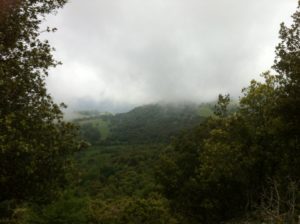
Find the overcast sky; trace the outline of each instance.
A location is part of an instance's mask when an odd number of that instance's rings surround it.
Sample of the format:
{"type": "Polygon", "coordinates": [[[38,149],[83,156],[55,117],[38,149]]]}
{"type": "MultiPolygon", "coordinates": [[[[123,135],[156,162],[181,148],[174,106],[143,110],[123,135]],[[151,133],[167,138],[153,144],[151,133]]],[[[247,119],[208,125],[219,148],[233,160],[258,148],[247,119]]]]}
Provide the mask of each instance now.
{"type": "Polygon", "coordinates": [[[257,79],[260,73],[269,69],[274,59],[274,49],[278,41],[279,24],[283,21],[290,22],[290,15],[296,10],[297,0],[135,0],[71,0],[56,16],[48,17],[48,24],[57,27],[58,31],[48,37],[56,50],[55,56],[63,62],[62,66],[52,70],[47,82],[49,90],[57,102],[64,101],[72,108],[108,110],[121,110],[129,106],[162,101],[193,101],[197,102],[214,100],[219,93],[228,93],[236,97],[240,94],[241,88],[246,87],[251,79],[257,79]]]}

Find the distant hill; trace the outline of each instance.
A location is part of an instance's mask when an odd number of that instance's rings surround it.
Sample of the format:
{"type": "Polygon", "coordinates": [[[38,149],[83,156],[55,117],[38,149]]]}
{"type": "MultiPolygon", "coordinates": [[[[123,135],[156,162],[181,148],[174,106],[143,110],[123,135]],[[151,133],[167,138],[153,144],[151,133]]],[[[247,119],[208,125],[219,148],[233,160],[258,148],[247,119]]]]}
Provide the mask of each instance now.
{"type": "Polygon", "coordinates": [[[132,144],[155,143],[168,142],[172,136],[175,136],[185,129],[191,128],[203,121],[207,117],[213,115],[213,106],[210,104],[203,104],[199,105],[193,104],[151,104],[134,108],[134,109],[126,113],[114,114],[102,114],[94,112],[85,112],[85,116],[89,114],[92,116],[74,120],[74,122],[80,125],[83,136],[93,144],[101,143],[104,144],[132,144]]]}

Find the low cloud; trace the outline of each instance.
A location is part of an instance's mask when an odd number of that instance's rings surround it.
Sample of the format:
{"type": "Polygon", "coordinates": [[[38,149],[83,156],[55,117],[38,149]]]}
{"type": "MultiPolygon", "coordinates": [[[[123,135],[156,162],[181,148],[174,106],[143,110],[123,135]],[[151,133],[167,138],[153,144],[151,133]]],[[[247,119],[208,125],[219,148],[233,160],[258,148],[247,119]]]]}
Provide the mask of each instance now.
{"type": "Polygon", "coordinates": [[[74,108],[90,107],[108,110],[126,105],[137,105],[160,101],[193,101],[197,102],[213,100],[220,93],[230,93],[236,98],[239,94],[241,89],[248,84],[251,79],[258,78],[260,73],[270,68],[274,58],[274,49],[277,42],[279,24],[283,21],[290,21],[290,15],[295,11],[297,3],[295,0],[262,0],[258,1],[232,0],[223,1],[217,0],[155,0],[151,1],[139,0],[116,0],[112,1],[100,0],[92,0],[86,1],[74,0],[69,2],[59,14],[48,18],[48,24],[58,27],[59,31],[47,37],[56,48],[56,57],[64,62],[63,66],[52,70],[47,82],[48,88],[56,100],[65,102],[74,108]]]}

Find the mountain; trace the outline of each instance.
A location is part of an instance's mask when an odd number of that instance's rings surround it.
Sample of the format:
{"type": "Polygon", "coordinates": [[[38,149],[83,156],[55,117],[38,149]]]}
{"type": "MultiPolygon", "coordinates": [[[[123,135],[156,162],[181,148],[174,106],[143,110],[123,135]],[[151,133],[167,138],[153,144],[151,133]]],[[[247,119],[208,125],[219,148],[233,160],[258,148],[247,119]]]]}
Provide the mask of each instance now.
{"type": "MultiPolygon", "coordinates": [[[[74,122],[80,125],[83,136],[93,144],[99,143],[106,144],[136,144],[157,143],[168,142],[172,137],[177,135],[185,129],[189,129],[200,123],[207,117],[213,115],[213,106],[210,104],[203,104],[199,105],[193,104],[150,104],[135,108],[127,113],[111,114],[105,114],[77,119],[74,122]]],[[[90,114],[95,115],[95,112],[90,114]]]]}

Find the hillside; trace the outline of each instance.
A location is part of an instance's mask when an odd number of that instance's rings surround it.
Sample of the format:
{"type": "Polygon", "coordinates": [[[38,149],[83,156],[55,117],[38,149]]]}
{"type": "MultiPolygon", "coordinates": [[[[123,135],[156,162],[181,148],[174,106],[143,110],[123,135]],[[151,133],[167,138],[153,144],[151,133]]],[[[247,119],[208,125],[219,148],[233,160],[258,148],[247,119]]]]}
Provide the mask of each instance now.
{"type": "Polygon", "coordinates": [[[203,104],[199,105],[193,104],[183,104],[179,105],[167,104],[150,104],[135,108],[127,113],[122,113],[114,115],[108,114],[86,117],[73,121],[81,126],[81,131],[84,137],[93,144],[128,144],[157,143],[168,142],[173,137],[177,135],[185,129],[189,129],[202,122],[207,117],[213,115],[213,106],[210,104],[203,104]]]}

